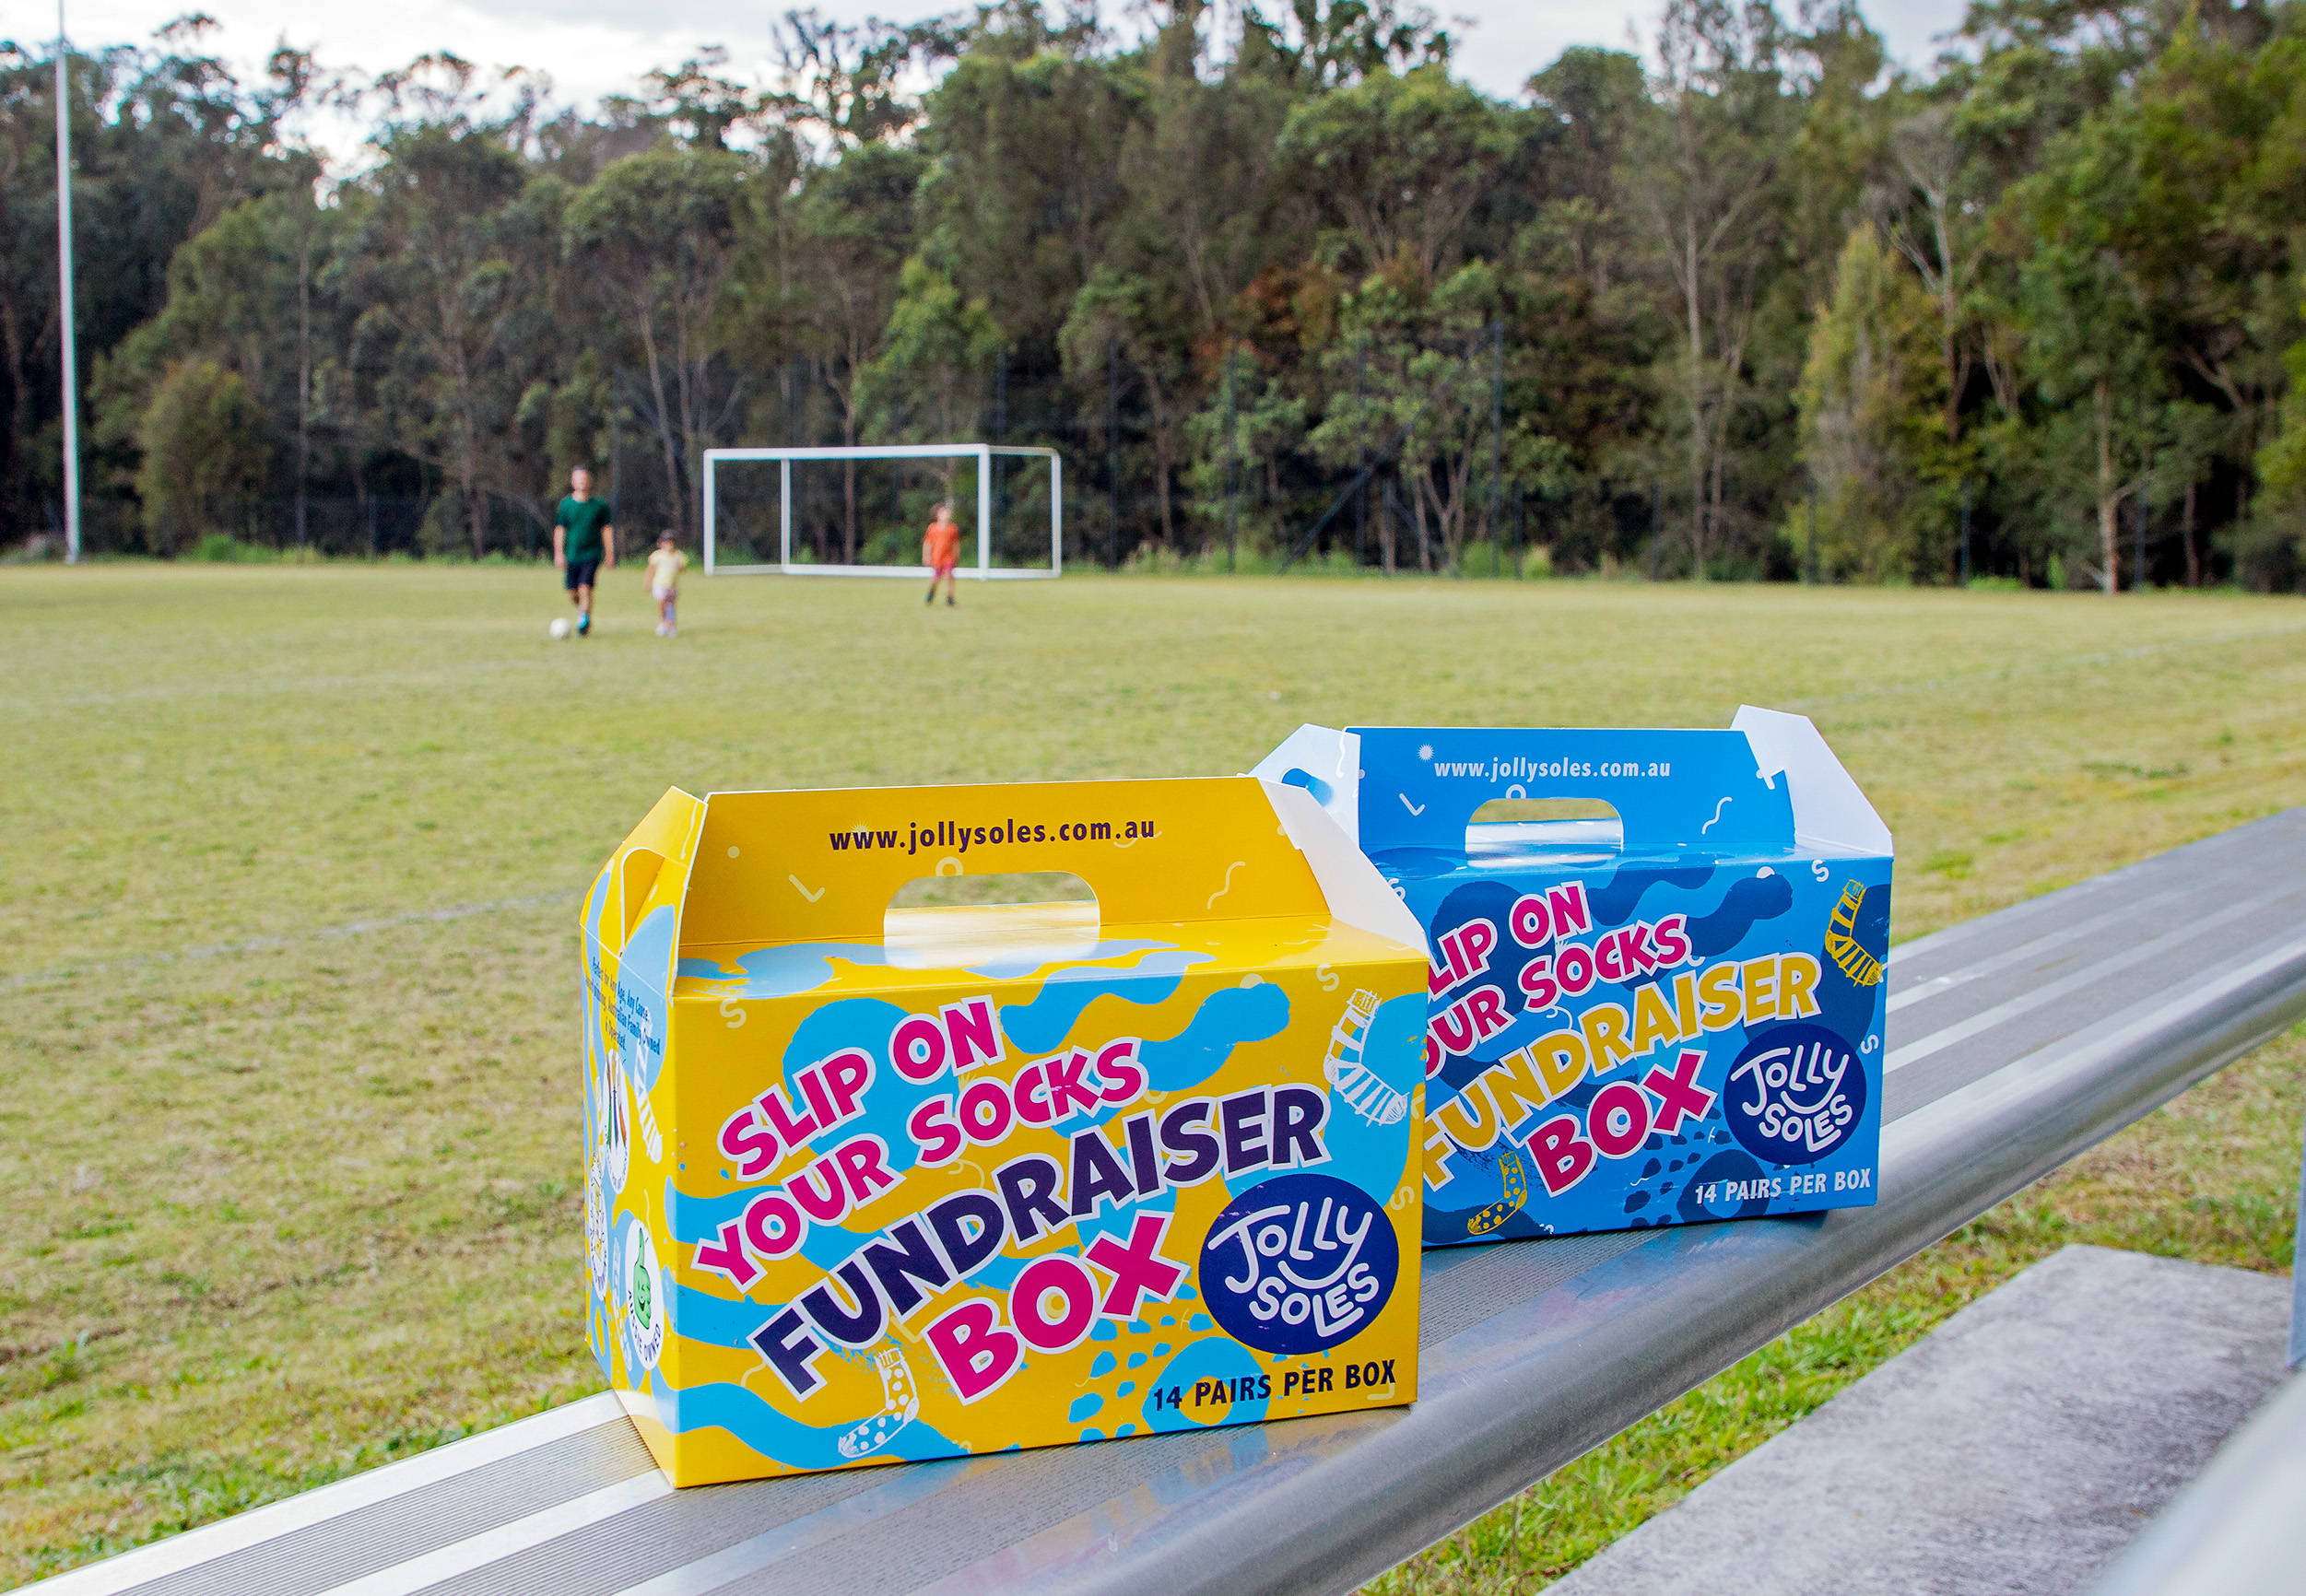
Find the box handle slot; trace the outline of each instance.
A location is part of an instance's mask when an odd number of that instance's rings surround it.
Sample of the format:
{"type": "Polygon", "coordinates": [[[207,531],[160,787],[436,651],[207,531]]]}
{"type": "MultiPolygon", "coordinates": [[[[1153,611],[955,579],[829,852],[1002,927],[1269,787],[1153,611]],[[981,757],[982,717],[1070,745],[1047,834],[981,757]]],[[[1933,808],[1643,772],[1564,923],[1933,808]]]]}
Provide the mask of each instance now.
{"type": "Polygon", "coordinates": [[[1480,839],[1477,834],[1479,828],[1535,824],[1587,823],[1587,828],[1574,835],[1574,840],[1616,851],[1623,849],[1624,821],[1616,807],[1605,800],[1587,797],[1542,797],[1496,798],[1484,802],[1467,822],[1465,843],[1468,852],[1480,839]]]}
{"type": "Polygon", "coordinates": [[[883,916],[882,937],[898,967],[935,968],[1030,956],[1038,962],[1086,956],[1099,941],[1101,911],[1092,890],[1081,877],[1069,872],[988,872],[925,876],[903,884],[894,893],[883,916]]]}
{"type": "Polygon", "coordinates": [[[630,937],[647,906],[660,877],[671,863],[665,856],[652,850],[636,847],[628,851],[618,866],[619,900],[617,922],[618,933],[617,951],[620,951],[630,937]]]}
{"type": "Polygon", "coordinates": [[[1277,779],[1283,784],[1297,787],[1309,792],[1317,803],[1327,805],[1335,791],[1329,782],[1300,768],[1292,767],[1282,771],[1277,779]]]}
{"type": "Polygon", "coordinates": [[[1040,872],[951,873],[920,876],[897,887],[888,906],[891,911],[947,908],[985,908],[1035,906],[1087,902],[1094,911],[1096,894],[1087,882],[1070,871],[1040,872]]]}

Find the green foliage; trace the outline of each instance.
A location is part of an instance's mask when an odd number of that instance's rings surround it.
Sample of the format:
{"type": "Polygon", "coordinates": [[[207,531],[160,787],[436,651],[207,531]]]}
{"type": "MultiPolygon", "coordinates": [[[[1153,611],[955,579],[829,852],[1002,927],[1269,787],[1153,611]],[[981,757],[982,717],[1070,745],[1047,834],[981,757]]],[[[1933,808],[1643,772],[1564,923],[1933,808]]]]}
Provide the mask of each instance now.
{"type": "Polygon", "coordinates": [[[1852,230],[1839,256],[1831,301],[1812,323],[1809,349],[1798,397],[1803,457],[1816,489],[1816,499],[1801,507],[1798,540],[1805,550],[1815,546],[1820,575],[1842,580],[1938,581],[1951,575],[1947,445],[1939,421],[1945,389],[1935,346],[1933,308],[1917,277],[1868,223],[1852,230]],[[1806,525],[1814,504],[1818,525],[1806,525]]]}
{"type": "MultiPolygon", "coordinates": [[[[83,375],[93,375],[99,355],[159,311],[171,290],[166,268],[172,252],[241,198],[311,183],[317,165],[280,124],[319,89],[305,56],[283,49],[263,84],[243,87],[206,48],[206,19],[189,16],[158,31],[147,44],[77,53],[67,64],[76,179],[76,323],[83,341],[83,375]]],[[[48,510],[60,488],[60,402],[56,342],[53,62],[0,40],[0,545],[14,544],[53,524],[48,510]]],[[[95,492],[126,492],[135,468],[132,439],[112,448],[100,440],[85,466],[95,492]]]]}
{"type": "Polygon", "coordinates": [[[210,360],[195,358],[172,365],[156,387],[137,427],[136,439],[142,457],[137,475],[147,546],[163,555],[218,536],[231,542],[230,532],[264,472],[265,444],[263,415],[243,379],[210,360]]]}
{"type": "Polygon", "coordinates": [[[1275,151],[1283,170],[1328,217],[1336,257],[1366,273],[1392,265],[1430,281],[1464,257],[1469,239],[1466,224],[1482,198],[1519,150],[1524,138],[1520,118],[1433,65],[1399,75],[1380,69],[1358,84],[1300,103],[1281,130],[1275,151]]]}
{"type": "Polygon", "coordinates": [[[918,258],[904,263],[896,300],[885,323],[881,351],[859,373],[859,409],[881,422],[881,435],[902,440],[952,439],[967,428],[983,375],[1001,351],[1001,334],[982,300],[965,299],[952,280],[918,258]]]}
{"type": "Polygon", "coordinates": [[[2254,463],[2267,491],[2266,513],[2273,525],[2271,537],[2262,531],[2259,542],[2281,547],[2296,563],[2306,567],[2306,336],[2288,348],[2285,359],[2291,385],[2281,405],[2275,434],[2260,448],[2254,463]]]}
{"type": "Polygon", "coordinates": [[[1512,428],[1493,436],[1493,401],[1501,380],[1502,284],[1496,270],[1479,262],[1466,264],[1428,290],[1423,276],[1398,267],[1371,276],[1339,305],[1339,335],[1324,363],[1331,392],[1326,414],[1307,438],[1311,450],[1335,466],[1371,456],[1397,459],[1406,488],[1406,516],[1386,515],[1382,524],[1387,567],[1394,563],[1394,521],[1406,520],[1418,569],[1453,569],[1484,512],[1511,488],[1550,489],[1564,474],[1566,450],[1517,416],[1512,428]]]}
{"type": "Polygon", "coordinates": [[[623,334],[611,349],[636,368],[668,473],[671,518],[677,525],[696,524],[691,475],[701,450],[712,445],[713,360],[722,340],[725,292],[737,266],[758,166],[712,142],[684,147],[664,147],[612,162],[561,209],[559,248],[576,286],[600,298],[603,325],[623,334]]]}
{"type": "MultiPolygon", "coordinates": [[[[336,505],[335,549],[528,554],[577,462],[639,522],[694,526],[703,450],[768,440],[846,444],[991,437],[1066,450],[1077,558],[1192,560],[1218,546],[1442,572],[1512,523],[1564,571],[1790,578],[1818,554],[1835,581],[1938,583],[1967,570],[2039,584],[2306,583],[2306,426],[2296,400],[2306,344],[2306,0],[2204,8],[1990,0],[1931,73],[1898,74],[1852,0],[1660,0],[1649,53],[1571,49],[1503,100],[1467,85],[1428,12],[1393,0],[1294,0],[1286,7],[1159,6],[1109,28],[1091,12],[1018,0],[912,26],[789,16],[769,83],[743,83],[709,50],[584,112],[548,104],[542,82],[437,53],[357,87],[288,52],[260,84],[237,81],[188,20],[151,46],[76,59],[97,523],[146,526],[143,422],[171,370],[205,360],[244,383],[263,433],[243,534],[304,546],[308,502],[336,505]],[[324,106],[370,119],[364,158],[328,174],[291,131],[324,106]]],[[[55,431],[42,63],[6,47],[0,76],[0,546],[19,543],[53,519],[55,431]]],[[[814,558],[901,547],[923,486],[850,466],[798,512],[814,558]]]]}
{"type": "Polygon", "coordinates": [[[206,563],[276,563],[281,558],[280,551],[218,532],[204,534],[184,554],[184,558],[206,563]]]}

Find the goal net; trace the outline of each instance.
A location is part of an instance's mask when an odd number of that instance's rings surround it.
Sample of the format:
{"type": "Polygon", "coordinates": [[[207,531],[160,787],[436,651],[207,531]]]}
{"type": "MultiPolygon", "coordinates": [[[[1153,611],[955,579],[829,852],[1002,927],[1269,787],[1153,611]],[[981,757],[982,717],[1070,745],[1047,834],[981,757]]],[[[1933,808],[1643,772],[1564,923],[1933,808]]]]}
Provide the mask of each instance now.
{"type": "Polygon", "coordinates": [[[1055,449],[957,442],[953,444],[713,449],[701,457],[702,565],[706,573],[920,577],[921,539],[937,502],[947,502],[964,536],[957,576],[975,580],[1054,579],[1062,569],[1063,469],[1055,449]]]}

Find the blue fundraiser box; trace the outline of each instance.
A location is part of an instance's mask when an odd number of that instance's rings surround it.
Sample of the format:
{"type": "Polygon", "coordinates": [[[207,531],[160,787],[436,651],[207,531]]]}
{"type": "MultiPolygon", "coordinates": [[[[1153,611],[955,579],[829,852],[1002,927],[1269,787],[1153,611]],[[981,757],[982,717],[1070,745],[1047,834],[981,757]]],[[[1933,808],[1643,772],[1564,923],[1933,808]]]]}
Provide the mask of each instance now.
{"type": "Polygon", "coordinates": [[[1254,773],[1306,789],[1343,825],[1427,930],[1431,950],[1423,1167],[1426,1246],[1865,1206],[1876,1201],[1892,853],[1890,834],[1806,718],[1747,707],[1727,730],[1300,727],[1254,773]],[[1598,800],[1616,818],[1476,821],[1498,800],[1598,800]]]}

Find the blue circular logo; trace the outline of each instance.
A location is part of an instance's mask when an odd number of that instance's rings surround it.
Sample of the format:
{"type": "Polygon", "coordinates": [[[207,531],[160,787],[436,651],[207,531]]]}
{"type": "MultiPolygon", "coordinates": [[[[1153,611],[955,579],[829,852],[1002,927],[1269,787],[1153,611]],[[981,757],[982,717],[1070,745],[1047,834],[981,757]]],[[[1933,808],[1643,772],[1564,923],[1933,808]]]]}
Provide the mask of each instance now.
{"type": "Polygon", "coordinates": [[[1399,1255],[1394,1229],[1381,1203],[1355,1185],[1327,1175],[1300,1173],[1276,1177],[1242,1191],[1213,1221],[1199,1256],[1198,1279],[1208,1310],[1228,1334],[1245,1345],[1270,1354],[1304,1355],[1329,1349],[1369,1328],[1389,1299],[1399,1270],[1399,1255]]]}
{"type": "Polygon", "coordinates": [[[1782,1166],[1808,1165],[1830,1156],[1847,1141],[1863,1120],[1868,1098],[1867,1076],[1857,1055],[1838,1034],[1815,1025],[1776,1025],[1752,1038],[1731,1068],[1724,1089],[1723,1109],[1728,1126],[1739,1144],[1758,1159],[1782,1166]]]}

